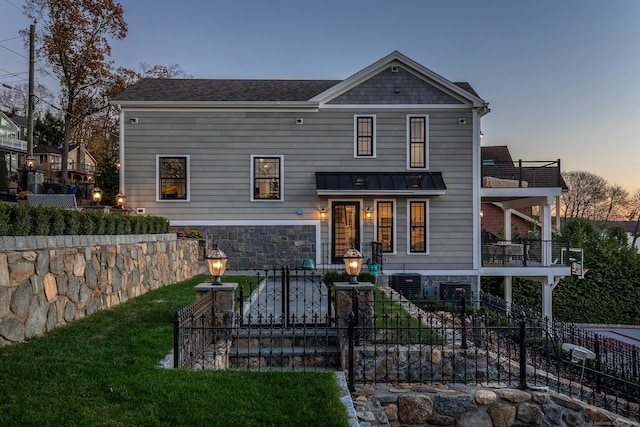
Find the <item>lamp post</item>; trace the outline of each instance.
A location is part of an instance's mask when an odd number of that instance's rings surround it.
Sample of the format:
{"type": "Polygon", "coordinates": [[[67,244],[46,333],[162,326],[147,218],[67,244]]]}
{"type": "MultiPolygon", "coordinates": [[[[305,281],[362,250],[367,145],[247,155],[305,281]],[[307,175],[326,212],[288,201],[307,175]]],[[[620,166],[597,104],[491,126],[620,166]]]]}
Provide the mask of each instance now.
{"type": "MultiPolygon", "coordinates": [[[[25,168],[24,172],[25,180],[25,184],[24,188],[26,191],[30,191],[29,186],[29,173],[34,170],[35,164],[35,159],[32,155],[28,155],[25,160],[25,168]]],[[[33,190],[33,193],[37,192],[35,190],[35,184],[33,190]]]]}
{"type": "Polygon", "coordinates": [[[217,286],[222,285],[220,278],[224,273],[226,267],[227,259],[226,254],[216,247],[216,248],[210,252],[209,256],[206,257],[208,265],[208,269],[214,278],[212,284],[217,286]]]}
{"type": "Polygon", "coordinates": [[[350,278],[349,285],[359,284],[358,283],[357,277],[361,269],[363,256],[360,252],[354,248],[352,248],[347,250],[343,258],[345,265],[346,271],[350,278]]]}
{"type": "Polygon", "coordinates": [[[122,209],[126,208],[125,207],[126,197],[124,194],[120,193],[118,193],[115,198],[116,205],[122,209]]]}
{"type": "Polygon", "coordinates": [[[100,205],[101,200],[103,195],[103,190],[96,186],[91,192],[92,199],[93,201],[96,205],[100,205]]]}

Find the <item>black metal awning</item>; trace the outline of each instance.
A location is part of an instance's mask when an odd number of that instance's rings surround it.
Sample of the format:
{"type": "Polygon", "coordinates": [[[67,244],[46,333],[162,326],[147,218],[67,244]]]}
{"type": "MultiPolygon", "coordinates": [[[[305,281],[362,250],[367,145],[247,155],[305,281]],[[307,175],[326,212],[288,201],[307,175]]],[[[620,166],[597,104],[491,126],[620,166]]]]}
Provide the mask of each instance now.
{"type": "Polygon", "coordinates": [[[316,186],[318,195],[360,195],[364,194],[387,195],[445,195],[446,186],[440,172],[367,172],[357,173],[335,172],[316,172],[316,186]]]}

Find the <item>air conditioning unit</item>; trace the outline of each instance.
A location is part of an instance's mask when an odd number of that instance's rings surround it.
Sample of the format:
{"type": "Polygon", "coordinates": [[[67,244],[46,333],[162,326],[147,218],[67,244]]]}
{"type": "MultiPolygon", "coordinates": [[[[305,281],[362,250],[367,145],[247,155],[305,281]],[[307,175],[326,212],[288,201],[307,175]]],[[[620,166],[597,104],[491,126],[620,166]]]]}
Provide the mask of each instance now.
{"type": "Polygon", "coordinates": [[[409,299],[412,295],[417,295],[422,296],[422,275],[415,273],[400,273],[391,275],[391,288],[396,290],[409,299]]]}
{"type": "Polygon", "coordinates": [[[466,302],[471,302],[472,300],[471,283],[467,282],[441,282],[439,285],[440,295],[440,299],[446,301],[459,302],[464,294],[466,302]]]}

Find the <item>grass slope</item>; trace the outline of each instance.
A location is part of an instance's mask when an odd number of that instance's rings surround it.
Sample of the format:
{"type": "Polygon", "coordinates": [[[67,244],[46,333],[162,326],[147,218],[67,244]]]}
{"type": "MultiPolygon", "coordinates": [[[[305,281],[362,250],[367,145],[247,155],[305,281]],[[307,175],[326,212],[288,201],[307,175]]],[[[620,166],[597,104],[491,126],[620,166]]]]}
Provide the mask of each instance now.
{"type": "MultiPolygon", "coordinates": [[[[228,426],[348,426],[346,410],[340,400],[340,391],[332,373],[166,370],[158,367],[158,362],[171,350],[173,339],[173,321],[175,312],[195,299],[194,286],[206,277],[202,276],[181,283],[163,287],[131,300],[112,309],[99,312],[23,344],[0,347],[0,425],[133,426],[193,425],[228,426]]],[[[237,277],[227,277],[227,281],[243,281],[237,277]]]]}

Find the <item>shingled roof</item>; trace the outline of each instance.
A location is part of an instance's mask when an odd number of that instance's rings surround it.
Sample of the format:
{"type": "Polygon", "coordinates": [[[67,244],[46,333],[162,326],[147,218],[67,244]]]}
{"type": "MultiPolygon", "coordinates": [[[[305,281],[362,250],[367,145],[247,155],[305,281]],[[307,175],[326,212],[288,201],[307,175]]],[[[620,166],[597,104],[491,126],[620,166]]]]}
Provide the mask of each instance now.
{"type": "MultiPolygon", "coordinates": [[[[305,102],[341,82],[341,80],[246,80],[224,79],[142,79],[115,98],[113,102],[124,101],[186,102],[200,101],[227,102],[305,102]]],[[[471,94],[476,94],[469,84],[465,82],[454,83],[471,94]]]]}
{"type": "Polygon", "coordinates": [[[244,80],[222,79],[143,79],[114,99],[114,101],[206,101],[231,102],[236,101],[247,102],[254,101],[258,102],[279,101],[307,101],[340,82],[340,80],[244,80]]]}

